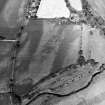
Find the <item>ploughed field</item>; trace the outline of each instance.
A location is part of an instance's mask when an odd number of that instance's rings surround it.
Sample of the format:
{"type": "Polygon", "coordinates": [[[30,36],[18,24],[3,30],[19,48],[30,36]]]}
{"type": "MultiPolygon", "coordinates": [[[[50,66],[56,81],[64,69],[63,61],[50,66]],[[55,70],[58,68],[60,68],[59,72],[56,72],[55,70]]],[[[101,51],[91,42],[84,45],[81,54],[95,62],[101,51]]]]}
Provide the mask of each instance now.
{"type": "MultiPolygon", "coordinates": [[[[21,40],[21,44],[18,53],[17,57],[16,72],[16,78],[18,83],[22,84],[22,81],[26,80],[35,83],[39,80],[44,76],[45,76],[51,72],[55,72],[56,71],[60,68],[64,67],[72,63],[76,62],[77,56],[73,56],[74,50],[76,55],[78,50],[71,46],[77,46],[72,43],[75,38],[79,36],[75,30],[73,30],[73,26],[71,25],[59,25],[54,22],[53,23],[49,21],[45,20],[43,21],[39,19],[40,20],[34,21],[36,20],[32,20],[25,29],[22,35],[21,40]],[[70,54],[70,49],[73,49],[70,54]],[[72,33],[74,33],[74,35],[72,38],[72,33]],[[71,58],[72,60],[72,61],[70,60],[71,58]],[[26,79],[29,78],[28,80],[26,79]]],[[[3,68],[3,65],[1,64],[1,75],[0,77],[1,81],[4,81],[6,77],[7,79],[9,76],[10,68],[7,66],[10,66],[9,59],[13,42],[0,42],[1,44],[1,54],[2,60],[1,58],[1,63],[4,63],[6,62],[5,66],[3,68]]],[[[13,39],[13,38],[18,31],[18,29],[17,28],[15,32],[12,31],[16,29],[11,29],[12,33],[12,34],[8,32],[8,35],[6,34],[7,39],[11,39],[13,39]],[[13,35],[13,37],[11,38],[11,35],[13,35]]],[[[5,33],[2,29],[1,32],[2,33],[5,35],[5,33]]]]}

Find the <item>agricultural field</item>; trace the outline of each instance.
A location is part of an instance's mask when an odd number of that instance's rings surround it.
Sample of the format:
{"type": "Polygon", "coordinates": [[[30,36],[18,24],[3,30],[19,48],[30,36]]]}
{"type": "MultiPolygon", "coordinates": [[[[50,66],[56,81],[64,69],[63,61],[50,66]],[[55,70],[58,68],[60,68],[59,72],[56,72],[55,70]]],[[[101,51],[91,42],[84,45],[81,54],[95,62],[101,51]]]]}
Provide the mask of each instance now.
{"type": "MultiPolygon", "coordinates": [[[[18,103],[20,96],[22,100],[22,105],[105,105],[105,88],[104,84],[105,78],[105,64],[104,66],[105,60],[105,38],[104,33],[100,27],[101,26],[93,27],[89,24],[79,22],[78,24],[74,22],[69,21],[69,19],[65,18],[46,18],[30,19],[22,31],[21,36],[19,40],[20,42],[17,48],[16,57],[15,67],[11,65],[15,62],[11,62],[14,58],[14,44],[16,39],[16,35],[19,34],[19,26],[23,24],[22,22],[24,18],[23,17],[23,12],[24,12],[23,8],[27,1],[25,0],[1,0],[0,7],[0,35],[5,39],[0,38],[0,101],[1,105],[11,105],[11,97],[10,99],[11,93],[7,94],[9,90],[9,80],[11,76],[12,70],[14,67],[15,78],[15,82],[14,91],[17,96],[13,96],[13,102],[17,105],[21,105],[18,103]],[[85,60],[82,65],[78,60],[79,56],[79,51],[82,46],[83,54],[85,60]],[[3,41],[4,39],[8,40],[13,40],[11,41],[3,41]]],[[[90,1],[89,2],[91,5],[90,1]]]]}

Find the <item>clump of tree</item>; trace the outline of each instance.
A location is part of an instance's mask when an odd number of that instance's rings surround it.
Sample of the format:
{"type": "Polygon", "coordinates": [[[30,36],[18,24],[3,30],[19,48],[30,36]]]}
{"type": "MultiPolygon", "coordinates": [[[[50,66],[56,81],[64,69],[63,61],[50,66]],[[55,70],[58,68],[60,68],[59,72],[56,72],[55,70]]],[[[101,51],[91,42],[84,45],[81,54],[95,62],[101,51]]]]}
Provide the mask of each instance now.
{"type": "Polygon", "coordinates": [[[37,12],[39,8],[41,0],[29,0],[29,1],[26,8],[26,18],[37,18],[37,12]]]}

